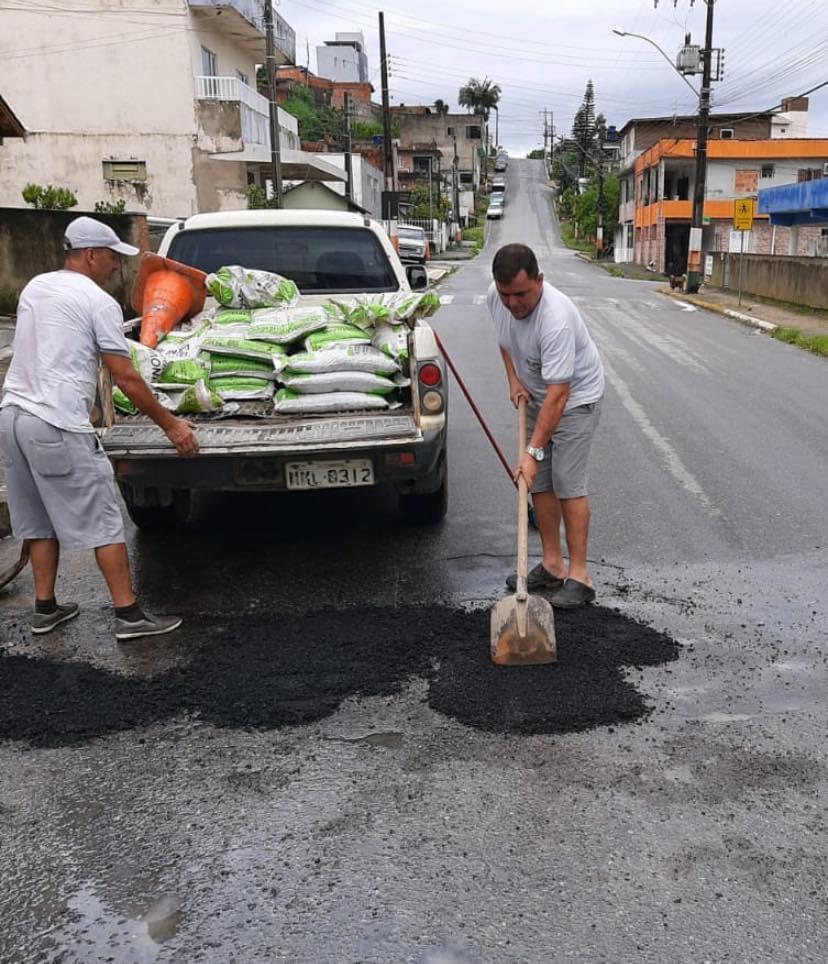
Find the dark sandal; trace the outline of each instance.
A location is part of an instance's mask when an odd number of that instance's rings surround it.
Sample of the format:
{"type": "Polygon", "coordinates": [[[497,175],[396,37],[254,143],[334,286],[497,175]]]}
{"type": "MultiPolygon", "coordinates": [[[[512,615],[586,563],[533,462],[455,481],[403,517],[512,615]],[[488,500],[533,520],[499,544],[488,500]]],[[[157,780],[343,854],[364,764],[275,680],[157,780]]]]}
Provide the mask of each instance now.
{"type": "MultiPolygon", "coordinates": [[[[543,567],[542,563],[539,563],[528,572],[527,579],[527,590],[530,592],[538,590],[542,590],[559,591],[564,585],[564,580],[551,574],[543,567]]],[[[517,579],[516,573],[506,578],[506,586],[512,592],[516,591],[517,579]]]]}
{"type": "Polygon", "coordinates": [[[580,608],[594,601],[597,595],[593,588],[573,579],[567,578],[561,589],[550,598],[550,602],[553,607],[564,609],[571,609],[580,608]]]}

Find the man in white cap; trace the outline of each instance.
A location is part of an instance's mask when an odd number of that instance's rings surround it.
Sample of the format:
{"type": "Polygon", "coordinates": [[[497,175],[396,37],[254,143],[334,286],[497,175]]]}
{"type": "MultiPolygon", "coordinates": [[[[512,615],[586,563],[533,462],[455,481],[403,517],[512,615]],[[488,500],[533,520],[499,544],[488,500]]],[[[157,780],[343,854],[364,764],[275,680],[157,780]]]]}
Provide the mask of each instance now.
{"type": "Polygon", "coordinates": [[[117,302],[100,287],[120,266],[120,255],[136,256],[138,249],[121,241],[111,227],[84,215],[66,226],[64,269],[35,276],[24,288],[19,299],[13,356],[0,409],[0,447],[5,465],[8,502],[14,535],[29,542],[35,589],[35,608],[30,617],[32,633],[43,634],[78,615],[77,603],[58,604],[54,596],[60,549],[93,549],[115,605],[115,638],[125,640],[171,632],[181,626],[181,618],[154,616],[141,609],[133,592],[122,521],[111,465],[90,422],[101,362],[107,366],[116,384],[144,414],[158,424],[182,456],[194,455],[199,447],[191,424],[165,410],[133,366],[123,328],[123,314],[117,302]]]}

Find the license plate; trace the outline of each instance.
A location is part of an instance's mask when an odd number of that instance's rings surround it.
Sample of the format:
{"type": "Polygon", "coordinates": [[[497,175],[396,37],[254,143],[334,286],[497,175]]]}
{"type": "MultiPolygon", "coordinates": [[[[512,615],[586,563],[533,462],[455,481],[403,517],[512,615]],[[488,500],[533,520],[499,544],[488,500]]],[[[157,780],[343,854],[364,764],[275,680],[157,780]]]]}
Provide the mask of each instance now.
{"type": "Polygon", "coordinates": [[[287,490],[305,490],[364,486],[374,484],[373,463],[368,459],[354,459],[350,460],[297,462],[285,463],[285,477],[287,490]]]}

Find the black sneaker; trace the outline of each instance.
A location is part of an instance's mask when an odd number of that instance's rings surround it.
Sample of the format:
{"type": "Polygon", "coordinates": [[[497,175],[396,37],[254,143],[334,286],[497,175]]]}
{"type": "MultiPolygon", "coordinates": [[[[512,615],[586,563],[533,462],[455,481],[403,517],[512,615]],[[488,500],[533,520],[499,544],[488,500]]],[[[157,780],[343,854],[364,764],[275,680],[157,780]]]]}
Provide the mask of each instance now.
{"type": "Polygon", "coordinates": [[[45,614],[34,612],[30,614],[29,619],[31,632],[38,635],[48,633],[59,625],[76,617],[79,613],[79,605],[75,603],[69,603],[65,605],[58,605],[53,613],[45,614]]]}
{"type": "MultiPolygon", "coordinates": [[[[527,590],[532,591],[541,589],[557,591],[562,588],[564,584],[564,580],[551,574],[543,567],[542,563],[539,563],[529,571],[527,577],[527,590]]],[[[506,578],[506,585],[512,592],[516,591],[517,581],[517,577],[515,573],[506,578]]]]}
{"type": "Polygon", "coordinates": [[[166,616],[154,616],[145,612],[140,620],[131,621],[116,617],[115,624],[115,635],[117,640],[130,640],[150,636],[160,635],[172,632],[179,628],[183,621],[181,617],[166,616]]]}

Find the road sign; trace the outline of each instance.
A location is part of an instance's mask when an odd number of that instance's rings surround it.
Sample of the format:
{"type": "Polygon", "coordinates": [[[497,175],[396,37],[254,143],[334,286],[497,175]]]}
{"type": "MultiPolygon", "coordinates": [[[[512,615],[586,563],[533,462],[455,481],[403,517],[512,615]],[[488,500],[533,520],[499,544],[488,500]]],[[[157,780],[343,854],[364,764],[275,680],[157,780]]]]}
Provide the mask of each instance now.
{"type": "Polygon", "coordinates": [[[752,227],[754,211],[754,202],[752,198],[745,198],[734,201],[733,229],[739,231],[750,231],[752,227]]]}

